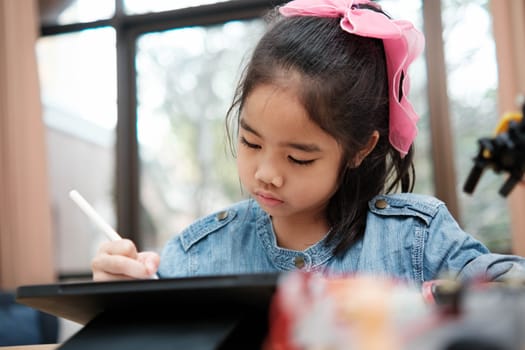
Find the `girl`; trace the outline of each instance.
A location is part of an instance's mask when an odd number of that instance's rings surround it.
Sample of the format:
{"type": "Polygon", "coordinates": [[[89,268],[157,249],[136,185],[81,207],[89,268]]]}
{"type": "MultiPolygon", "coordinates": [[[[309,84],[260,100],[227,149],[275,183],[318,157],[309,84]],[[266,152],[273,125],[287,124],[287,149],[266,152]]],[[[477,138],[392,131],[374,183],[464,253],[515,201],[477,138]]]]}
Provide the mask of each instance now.
{"type": "Polygon", "coordinates": [[[462,279],[478,277],[496,280],[524,270],[525,260],[519,257],[493,254],[481,243],[460,229],[442,202],[433,197],[411,194],[414,182],[413,153],[417,116],[408,100],[408,66],[423,49],[423,36],[409,22],[389,19],[377,4],[364,0],[295,0],[280,8],[274,22],[258,44],[240,82],[227,120],[236,142],[238,172],[242,185],[251,198],[197,221],[168,242],[160,256],[152,252],[138,252],[132,242],[126,240],[104,243],[92,262],[94,280],[146,278],[157,271],[163,277],[274,272],[299,269],[344,273],[360,272],[386,275],[422,283],[446,273],[462,279]]]}

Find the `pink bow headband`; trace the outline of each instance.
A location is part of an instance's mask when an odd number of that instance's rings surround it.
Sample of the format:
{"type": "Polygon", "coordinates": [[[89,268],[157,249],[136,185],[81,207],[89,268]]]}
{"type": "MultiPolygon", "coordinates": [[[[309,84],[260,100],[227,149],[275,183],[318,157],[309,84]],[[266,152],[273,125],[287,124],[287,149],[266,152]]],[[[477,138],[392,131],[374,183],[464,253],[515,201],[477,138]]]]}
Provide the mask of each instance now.
{"type": "Polygon", "coordinates": [[[382,39],[385,50],[389,89],[390,126],[389,139],[392,146],[404,157],[407,153],[417,134],[417,128],[416,123],[419,118],[408,99],[409,86],[408,67],[423,50],[424,46],[424,36],[410,22],[403,20],[391,20],[382,13],[357,6],[364,4],[380,9],[379,5],[366,0],[293,0],[280,8],[280,13],[285,16],[341,17],[340,25],[343,30],[349,33],[361,36],[382,39]]]}

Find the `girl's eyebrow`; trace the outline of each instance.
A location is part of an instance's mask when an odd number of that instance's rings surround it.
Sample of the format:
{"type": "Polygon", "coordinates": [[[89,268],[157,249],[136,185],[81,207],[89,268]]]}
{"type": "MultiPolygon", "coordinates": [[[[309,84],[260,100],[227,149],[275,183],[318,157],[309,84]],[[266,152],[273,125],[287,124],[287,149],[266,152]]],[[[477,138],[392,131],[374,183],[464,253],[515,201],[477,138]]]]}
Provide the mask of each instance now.
{"type": "Polygon", "coordinates": [[[248,124],[245,120],[241,118],[239,123],[241,128],[249,132],[254,134],[259,137],[261,137],[261,135],[255,130],[250,126],[248,124]]]}
{"type": "MultiPolygon", "coordinates": [[[[298,150],[311,153],[316,152],[321,152],[321,150],[319,146],[318,145],[309,143],[309,144],[291,142],[287,142],[285,143],[281,143],[282,146],[290,147],[298,150]]],[[[258,137],[262,137],[259,133],[248,124],[244,119],[240,119],[240,120],[239,124],[241,128],[248,132],[252,133],[258,137]]]]}

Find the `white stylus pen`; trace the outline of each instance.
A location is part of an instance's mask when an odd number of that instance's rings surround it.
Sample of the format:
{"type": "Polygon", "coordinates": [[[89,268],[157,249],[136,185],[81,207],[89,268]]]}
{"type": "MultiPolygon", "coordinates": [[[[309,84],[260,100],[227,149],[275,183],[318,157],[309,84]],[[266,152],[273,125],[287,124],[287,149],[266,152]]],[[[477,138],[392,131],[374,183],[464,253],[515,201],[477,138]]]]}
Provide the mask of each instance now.
{"type": "MultiPolygon", "coordinates": [[[[115,241],[123,238],[105,221],[102,218],[86,200],[76,190],[72,190],[68,193],[70,197],[79,207],[97,226],[111,241],[115,241]]],[[[152,278],[157,279],[159,278],[157,274],[153,274],[152,278]]]]}

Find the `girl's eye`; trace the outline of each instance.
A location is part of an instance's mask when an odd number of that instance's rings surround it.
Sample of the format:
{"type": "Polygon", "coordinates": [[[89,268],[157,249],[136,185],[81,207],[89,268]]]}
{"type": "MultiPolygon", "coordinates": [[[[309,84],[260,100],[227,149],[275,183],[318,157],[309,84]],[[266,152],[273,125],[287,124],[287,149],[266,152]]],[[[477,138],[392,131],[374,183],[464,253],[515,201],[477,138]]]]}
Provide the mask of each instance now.
{"type": "Polygon", "coordinates": [[[288,159],[292,162],[299,165],[308,165],[312,164],[315,160],[314,159],[308,160],[303,160],[295,159],[294,157],[290,156],[288,156],[288,159]]]}
{"type": "Polygon", "coordinates": [[[248,142],[245,137],[241,136],[240,139],[241,144],[242,144],[248,147],[249,148],[255,149],[259,149],[262,147],[258,145],[253,143],[248,142]]]}

